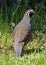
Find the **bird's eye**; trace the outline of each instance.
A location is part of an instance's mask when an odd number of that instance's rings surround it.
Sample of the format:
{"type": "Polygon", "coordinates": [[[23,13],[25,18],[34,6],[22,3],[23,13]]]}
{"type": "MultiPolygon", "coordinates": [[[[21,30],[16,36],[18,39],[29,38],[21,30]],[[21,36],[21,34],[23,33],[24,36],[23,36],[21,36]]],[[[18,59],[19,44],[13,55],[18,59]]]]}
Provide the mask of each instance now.
{"type": "Polygon", "coordinates": [[[29,16],[29,13],[26,14],[29,16]]]}
{"type": "Polygon", "coordinates": [[[27,14],[28,16],[28,13],[27,14]]]}

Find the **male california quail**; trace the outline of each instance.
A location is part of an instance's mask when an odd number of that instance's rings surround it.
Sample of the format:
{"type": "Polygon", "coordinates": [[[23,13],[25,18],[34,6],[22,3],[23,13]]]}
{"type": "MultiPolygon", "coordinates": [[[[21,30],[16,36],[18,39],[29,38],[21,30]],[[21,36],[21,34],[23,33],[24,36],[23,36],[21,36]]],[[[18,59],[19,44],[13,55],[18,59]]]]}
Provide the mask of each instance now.
{"type": "Polygon", "coordinates": [[[29,10],[25,12],[23,19],[16,25],[14,30],[13,33],[12,39],[13,41],[13,46],[15,53],[16,56],[20,56],[22,51],[23,46],[26,44],[27,44],[28,40],[29,42],[31,31],[31,18],[34,13],[35,12],[31,9],[29,9],[29,10]]]}

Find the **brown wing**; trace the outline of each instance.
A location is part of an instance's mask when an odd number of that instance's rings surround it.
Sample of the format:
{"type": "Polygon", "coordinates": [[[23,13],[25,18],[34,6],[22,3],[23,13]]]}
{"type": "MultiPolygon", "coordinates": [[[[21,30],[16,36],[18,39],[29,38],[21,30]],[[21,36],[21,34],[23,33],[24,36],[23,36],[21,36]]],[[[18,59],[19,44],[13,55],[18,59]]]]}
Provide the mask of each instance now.
{"type": "Polygon", "coordinates": [[[15,28],[13,34],[13,39],[17,40],[19,42],[23,41],[27,41],[29,38],[31,30],[30,32],[31,28],[31,26],[24,24],[20,23],[22,24],[18,24],[15,28]]]}
{"type": "Polygon", "coordinates": [[[26,41],[29,39],[31,30],[31,26],[23,25],[22,26],[20,30],[19,37],[19,42],[26,41]]]}

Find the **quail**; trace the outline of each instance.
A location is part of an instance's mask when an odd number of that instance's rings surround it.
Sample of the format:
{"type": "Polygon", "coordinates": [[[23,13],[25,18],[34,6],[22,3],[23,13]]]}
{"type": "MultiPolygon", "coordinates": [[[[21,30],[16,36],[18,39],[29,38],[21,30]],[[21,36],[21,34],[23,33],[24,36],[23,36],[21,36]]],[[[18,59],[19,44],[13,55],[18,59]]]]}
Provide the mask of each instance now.
{"type": "Polygon", "coordinates": [[[25,12],[24,16],[20,22],[15,26],[12,37],[13,45],[13,46],[15,53],[16,56],[20,56],[22,52],[23,47],[26,45],[30,38],[31,30],[31,25],[32,27],[31,20],[34,13],[34,10],[33,9],[29,9],[25,12]]]}

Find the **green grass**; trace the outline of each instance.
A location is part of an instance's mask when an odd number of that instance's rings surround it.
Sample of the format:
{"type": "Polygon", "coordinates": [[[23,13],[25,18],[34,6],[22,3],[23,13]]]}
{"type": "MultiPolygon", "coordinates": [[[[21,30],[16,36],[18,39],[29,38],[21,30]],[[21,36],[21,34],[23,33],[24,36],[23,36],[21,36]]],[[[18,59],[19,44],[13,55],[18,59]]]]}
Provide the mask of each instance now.
{"type": "Polygon", "coordinates": [[[37,30],[32,33],[32,40],[30,41],[29,42],[26,47],[25,46],[23,53],[22,51],[22,56],[20,57],[15,57],[15,54],[13,49],[9,47],[13,46],[12,45],[12,35],[13,29],[12,25],[7,23],[8,22],[3,23],[3,25],[0,21],[0,65],[46,65],[46,49],[43,48],[46,48],[46,32],[41,31],[43,30],[37,31],[37,30]],[[40,48],[40,52],[39,50],[40,48]]]}
{"type": "Polygon", "coordinates": [[[32,34],[32,40],[30,41],[29,42],[26,47],[25,46],[23,53],[22,51],[22,56],[18,57],[16,57],[13,49],[12,48],[10,49],[11,44],[12,46],[12,31],[13,31],[12,29],[9,33],[8,30],[9,32],[9,28],[7,25],[7,29],[4,30],[7,32],[2,33],[2,31],[0,31],[0,48],[1,46],[0,51],[0,65],[46,65],[46,49],[43,49],[46,47],[45,43],[46,45],[46,34],[40,33],[42,32],[37,32],[37,34],[32,34]],[[43,44],[42,45],[42,43],[43,43],[43,44]],[[40,50],[39,51],[39,49],[40,49],[40,50]]]}
{"type": "Polygon", "coordinates": [[[22,57],[17,57],[11,55],[13,54],[9,55],[9,56],[4,54],[0,55],[0,65],[46,65],[46,51],[45,50],[39,53],[24,54],[22,57]]]}
{"type": "Polygon", "coordinates": [[[24,1],[22,3],[18,3],[18,5],[16,9],[17,10],[13,10],[13,8],[9,15],[12,15],[10,17],[6,14],[8,14],[7,11],[7,7],[6,9],[6,13],[5,11],[6,15],[4,17],[4,22],[2,16],[3,16],[2,11],[2,7],[1,5],[0,14],[0,65],[46,65],[46,14],[44,10],[43,9],[43,4],[42,3],[38,6],[35,8],[35,13],[33,18],[31,19],[33,19],[32,22],[33,26],[32,31],[32,38],[29,42],[24,48],[24,52],[23,50],[21,57],[16,57],[13,49],[11,48],[12,44],[12,34],[14,26],[13,28],[11,24],[12,24],[14,21],[16,25],[19,21],[20,20],[21,20],[27,7],[27,3],[26,0],[22,0],[24,1]]]}

